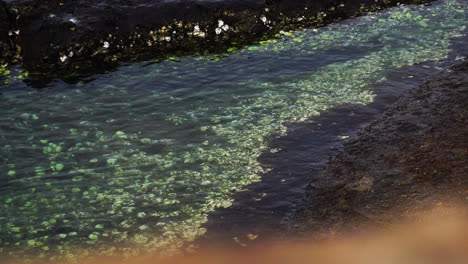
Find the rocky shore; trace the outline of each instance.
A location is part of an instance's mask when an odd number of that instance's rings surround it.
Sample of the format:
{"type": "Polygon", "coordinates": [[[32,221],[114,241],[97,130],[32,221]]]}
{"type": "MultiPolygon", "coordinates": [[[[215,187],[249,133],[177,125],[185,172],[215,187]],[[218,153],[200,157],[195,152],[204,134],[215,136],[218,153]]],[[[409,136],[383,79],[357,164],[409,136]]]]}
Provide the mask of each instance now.
{"type": "Polygon", "coordinates": [[[355,137],[344,144],[344,150],[331,160],[319,176],[314,178],[308,187],[303,208],[296,214],[294,223],[290,228],[297,234],[314,234],[316,238],[336,233],[349,232],[371,225],[384,225],[404,218],[412,213],[441,205],[449,205],[467,206],[468,195],[468,62],[464,62],[448,71],[432,77],[419,87],[406,94],[377,120],[364,129],[355,137]]]}
{"type": "Polygon", "coordinates": [[[148,55],[152,57],[185,54],[202,54],[208,52],[225,51],[247,43],[273,37],[283,31],[307,25],[320,25],[398,4],[410,4],[428,2],[424,0],[319,0],[286,1],[282,0],[227,0],[219,1],[197,0],[188,1],[182,0],[137,0],[133,1],[111,0],[90,1],[86,0],[54,0],[50,1],[28,0],[0,0],[0,63],[22,62],[29,71],[46,71],[52,69],[64,69],[78,71],[89,68],[100,68],[122,60],[138,59],[148,55]]]}

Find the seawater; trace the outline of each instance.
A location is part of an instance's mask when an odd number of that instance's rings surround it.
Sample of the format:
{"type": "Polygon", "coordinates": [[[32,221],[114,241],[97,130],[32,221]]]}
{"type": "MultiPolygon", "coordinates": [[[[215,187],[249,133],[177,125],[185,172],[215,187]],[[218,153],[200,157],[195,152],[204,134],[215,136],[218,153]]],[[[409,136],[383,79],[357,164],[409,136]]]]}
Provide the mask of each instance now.
{"type": "Polygon", "coordinates": [[[158,64],[150,61],[123,65],[113,72],[91,76],[75,84],[68,84],[58,79],[51,82],[46,89],[34,89],[21,80],[21,69],[2,69],[0,94],[0,255],[20,256],[32,254],[45,258],[68,258],[72,260],[89,254],[132,255],[143,253],[170,253],[204,233],[202,226],[208,214],[217,208],[230,206],[234,194],[249,184],[260,180],[265,171],[257,159],[262,152],[279,150],[269,148],[269,142],[275,137],[287,134],[287,123],[304,121],[343,103],[366,104],[372,102],[374,94],[368,87],[381,81],[388,71],[428,61],[445,59],[450,51],[450,39],[462,36],[468,23],[467,17],[468,7],[464,1],[442,0],[429,5],[402,6],[320,28],[311,28],[282,33],[281,38],[261,42],[226,54],[203,57],[172,57],[158,64]]]}

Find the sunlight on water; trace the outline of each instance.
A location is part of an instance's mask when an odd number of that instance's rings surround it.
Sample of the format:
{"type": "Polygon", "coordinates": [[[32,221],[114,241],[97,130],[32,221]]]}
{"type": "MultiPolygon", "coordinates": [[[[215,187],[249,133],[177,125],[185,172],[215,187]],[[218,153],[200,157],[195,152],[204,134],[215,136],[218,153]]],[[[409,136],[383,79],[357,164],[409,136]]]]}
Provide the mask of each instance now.
{"type": "Polygon", "coordinates": [[[10,83],[0,87],[0,141],[2,145],[0,152],[0,254],[38,254],[44,257],[56,254],[72,258],[95,252],[102,254],[137,254],[141,252],[170,252],[205,232],[201,226],[215,208],[231,206],[233,193],[258,180],[264,171],[257,159],[263,151],[269,151],[268,144],[273,137],[287,133],[287,122],[303,121],[336,105],[346,103],[367,104],[373,100],[373,94],[366,87],[381,80],[388,71],[426,61],[444,59],[449,51],[449,39],[460,35],[467,25],[467,6],[462,1],[446,0],[427,6],[404,6],[318,29],[306,29],[295,32],[284,32],[282,38],[263,42],[221,57],[197,58],[176,58],[160,63],[140,63],[124,66],[112,73],[94,76],[75,85],[68,85],[56,79],[48,89],[34,90],[7,74],[1,81],[10,83]]]}

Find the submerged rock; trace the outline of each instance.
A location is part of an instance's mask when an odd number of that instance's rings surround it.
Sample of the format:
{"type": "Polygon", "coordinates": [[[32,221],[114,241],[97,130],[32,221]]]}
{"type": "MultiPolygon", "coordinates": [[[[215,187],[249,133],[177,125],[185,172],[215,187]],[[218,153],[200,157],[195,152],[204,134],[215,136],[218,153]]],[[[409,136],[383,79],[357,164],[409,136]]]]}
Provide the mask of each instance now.
{"type": "Polygon", "coordinates": [[[96,1],[82,0],[45,1],[33,0],[0,0],[0,46],[2,50],[0,60],[12,61],[15,57],[30,69],[54,67],[71,68],[97,66],[123,59],[132,59],[140,57],[145,54],[153,56],[172,54],[187,54],[224,51],[230,46],[243,44],[273,36],[281,31],[307,25],[322,25],[335,20],[358,15],[367,11],[404,3],[421,3],[427,0],[344,0],[340,1],[324,0],[300,0],[296,1],[276,0],[219,0],[215,1],[201,0],[190,1],[178,0],[165,1],[161,0],[136,0],[132,1],[114,0],[100,0],[96,1]]]}

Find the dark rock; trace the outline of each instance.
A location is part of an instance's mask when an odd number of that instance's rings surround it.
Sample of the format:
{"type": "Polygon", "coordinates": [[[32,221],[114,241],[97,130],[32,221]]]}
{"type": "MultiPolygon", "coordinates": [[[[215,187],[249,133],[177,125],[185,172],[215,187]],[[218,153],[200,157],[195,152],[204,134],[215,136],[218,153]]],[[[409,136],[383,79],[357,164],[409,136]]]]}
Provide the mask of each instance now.
{"type": "Polygon", "coordinates": [[[437,205],[466,205],[468,185],[468,119],[468,63],[464,62],[447,72],[435,76],[419,87],[404,96],[380,118],[362,131],[357,138],[345,144],[344,150],[331,161],[316,180],[309,185],[304,208],[298,211],[294,226],[302,232],[317,234],[326,234],[351,231],[362,227],[367,224],[385,224],[399,220],[416,211],[423,211],[437,205]]]}
{"type": "Polygon", "coordinates": [[[10,25],[10,20],[6,9],[5,8],[4,4],[0,2],[0,63],[4,63],[5,61],[3,60],[7,60],[10,59],[10,61],[13,54],[13,50],[12,43],[9,37],[10,25]]]}
{"type": "MultiPolygon", "coordinates": [[[[10,32],[18,32],[12,38],[18,47],[16,51],[19,59],[30,69],[63,67],[71,69],[79,67],[90,67],[105,63],[110,63],[124,59],[134,59],[149,54],[154,57],[159,55],[164,56],[168,54],[186,54],[225,51],[228,46],[245,44],[266,37],[272,37],[281,30],[286,30],[306,25],[322,25],[338,19],[359,15],[366,11],[403,3],[421,3],[425,0],[306,0],[289,1],[283,0],[136,0],[129,1],[119,0],[52,0],[48,1],[36,0],[3,0],[11,19],[10,32]]],[[[8,47],[8,39],[4,29],[9,27],[0,23],[0,40],[8,47]]],[[[1,21],[7,21],[4,10],[0,9],[1,21]]],[[[8,58],[8,52],[2,52],[2,58],[8,58]]]]}

